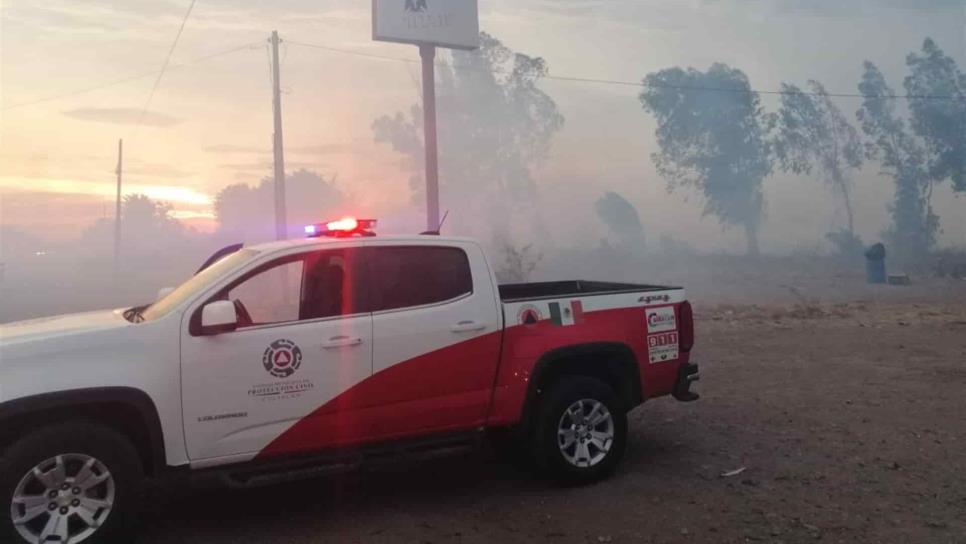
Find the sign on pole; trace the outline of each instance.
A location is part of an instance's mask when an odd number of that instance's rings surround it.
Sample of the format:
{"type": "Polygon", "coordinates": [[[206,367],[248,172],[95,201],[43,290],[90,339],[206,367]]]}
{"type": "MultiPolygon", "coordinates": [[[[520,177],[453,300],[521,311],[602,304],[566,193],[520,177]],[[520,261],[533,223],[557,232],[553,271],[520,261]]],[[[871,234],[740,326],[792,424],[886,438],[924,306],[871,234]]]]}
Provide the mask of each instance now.
{"type": "Polygon", "coordinates": [[[477,0],[373,0],[373,40],[419,45],[423,72],[423,95],[427,220],[427,232],[437,232],[440,227],[435,81],[435,48],[440,47],[471,50],[479,47],[479,24],[477,0]]]}
{"type": "Polygon", "coordinates": [[[479,47],[479,24],[477,0],[373,0],[373,40],[461,49],[475,49],[479,47]]]}

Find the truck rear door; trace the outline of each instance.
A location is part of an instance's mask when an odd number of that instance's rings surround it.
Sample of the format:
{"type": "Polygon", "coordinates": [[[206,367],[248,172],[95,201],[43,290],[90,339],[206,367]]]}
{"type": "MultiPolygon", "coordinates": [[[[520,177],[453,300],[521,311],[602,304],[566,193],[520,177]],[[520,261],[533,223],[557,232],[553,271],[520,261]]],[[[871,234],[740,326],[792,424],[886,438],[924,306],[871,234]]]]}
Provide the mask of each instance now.
{"type": "Polygon", "coordinates": [[[371,436],[385,438],[475,427],[485,421],[500,354],[502,327],[498,295],[481,249],[476,244],[443,241],[424,244],[373,241],[367,243],[373,317],[373,378],[366,383],[370,391],[360,391],[360,401],[371,403],[371,436]]]}

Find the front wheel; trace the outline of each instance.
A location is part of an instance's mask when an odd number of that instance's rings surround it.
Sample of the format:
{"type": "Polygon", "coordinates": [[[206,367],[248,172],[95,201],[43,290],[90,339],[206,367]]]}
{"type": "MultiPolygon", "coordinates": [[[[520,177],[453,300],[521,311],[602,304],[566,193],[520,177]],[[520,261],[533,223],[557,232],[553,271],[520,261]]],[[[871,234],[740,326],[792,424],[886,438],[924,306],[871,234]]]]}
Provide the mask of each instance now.
{"type": "Polygon", "coordinates": [[[581,484],[596,482],[610,474],[622,458],[626,445],[627,425],[626,414],[613,389],[597,379],[577,376],[565,376],[548,389],[541,400],[538,410],[536,423],[532,437],[532,448],[537,465],[564,483],[581,484]]]}
{"type": "Polygon", "coordinates": [[[9,447],[0,458],[0,493],[8,509],[0,528],[0,542],[39,544],[92,544],[129,542],[139,496],[141,491],[142,468],[138,453],[128,439],[107,427],[91,423],[79,422],[52,425],[29,435],[9,447]]]}

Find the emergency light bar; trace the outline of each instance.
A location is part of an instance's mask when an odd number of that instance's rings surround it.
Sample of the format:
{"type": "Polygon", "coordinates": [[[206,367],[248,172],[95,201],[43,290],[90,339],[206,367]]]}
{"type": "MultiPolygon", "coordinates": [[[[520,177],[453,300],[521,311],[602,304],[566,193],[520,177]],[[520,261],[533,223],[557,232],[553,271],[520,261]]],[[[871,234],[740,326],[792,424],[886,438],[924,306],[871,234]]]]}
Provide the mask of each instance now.
{"type": "Polygon", "coordinates": [[[377,226],[377,220],[371,219],[344,218],[339,220],[311,225],[305,227],[305,232],[308,238],[329,237],[349,237],[354,235],[369,236],[376,236],[371,230],[377,226]]]}

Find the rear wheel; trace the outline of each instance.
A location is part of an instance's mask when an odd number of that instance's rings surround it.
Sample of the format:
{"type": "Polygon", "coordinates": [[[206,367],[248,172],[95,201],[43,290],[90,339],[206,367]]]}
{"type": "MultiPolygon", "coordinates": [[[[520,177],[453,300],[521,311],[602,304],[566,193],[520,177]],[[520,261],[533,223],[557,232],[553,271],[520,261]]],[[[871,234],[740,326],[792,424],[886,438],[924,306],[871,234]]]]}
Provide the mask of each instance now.
{"type": "Polygon", "coordinates": [[[601,381],[592,378],[576,376],[564,376],[547,390],[541,400],[537,414],[537,419],[531,441],[536,463],[554,477],[566,483],[581,484],[597,481],[609,475],[620,461],[625,449],[627,429],[626,414],[614,391],[601,381]]]}
{"type": "Polygon", "coordinates": [[[0,541],[36,544],[103,544],[117,542],[129,542],[141,489],[142,469],[138,453],[128,439],[111,429],[97,424],[77,422],[54,425],[31,434],[9,447],[0,459],[0,496],[9,507],[0,527],[0,541]]]}

